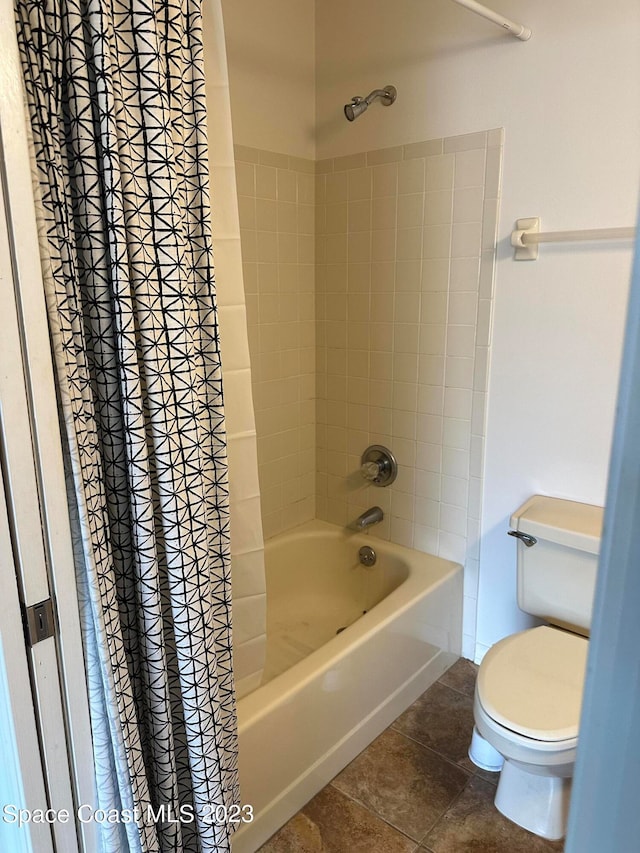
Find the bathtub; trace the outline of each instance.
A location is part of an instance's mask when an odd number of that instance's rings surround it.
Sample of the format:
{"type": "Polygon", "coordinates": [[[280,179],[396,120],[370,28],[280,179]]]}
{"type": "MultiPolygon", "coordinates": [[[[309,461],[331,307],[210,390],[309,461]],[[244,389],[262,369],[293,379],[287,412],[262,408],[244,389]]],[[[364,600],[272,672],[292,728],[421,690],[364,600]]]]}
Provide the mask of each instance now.
{"type": "Polygon", "coordinates": [[[253,806],[254,822],[243,824],[234,837],[233,853],[252,853],[375,738],[459,657],[462,631],[462,568],[457,564],[316,520],[266,542],[267,602],[267,655],[262,685],[238,702],[240,784],[243,803],[253,806]],[[368,569],[358,562],[358,549],[369,544],[377,553],[376,565],[368,569]]]}

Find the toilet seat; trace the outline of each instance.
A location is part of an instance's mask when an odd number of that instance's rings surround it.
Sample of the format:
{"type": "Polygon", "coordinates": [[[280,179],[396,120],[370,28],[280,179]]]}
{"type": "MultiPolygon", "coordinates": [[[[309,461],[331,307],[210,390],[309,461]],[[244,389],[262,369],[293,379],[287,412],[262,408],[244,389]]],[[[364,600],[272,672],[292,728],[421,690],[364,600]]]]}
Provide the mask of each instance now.
{"type": "Polygon", "coordinates": [[[480,703],[476,692],[474,703],[474,718],[476,727],[481,736],[506,759],[526,765],[533,774],[568,776],[572,775],[577,749],[578,738],[574,737],[561,741],[546,741],[536,740],[517,733],[495,721],[484,709],[480,703]]]}
{"type": "Polygon", "coordinates": [[[507,637],[496,644],[485,655],[479,670],[476,689],[476,698],[485,715],[506,735],[505,729],[526,741],[555,744],[559,747],[573,745],[577,739],[588,646],[586,638],[555,628],[542,626],[507,637]]]}

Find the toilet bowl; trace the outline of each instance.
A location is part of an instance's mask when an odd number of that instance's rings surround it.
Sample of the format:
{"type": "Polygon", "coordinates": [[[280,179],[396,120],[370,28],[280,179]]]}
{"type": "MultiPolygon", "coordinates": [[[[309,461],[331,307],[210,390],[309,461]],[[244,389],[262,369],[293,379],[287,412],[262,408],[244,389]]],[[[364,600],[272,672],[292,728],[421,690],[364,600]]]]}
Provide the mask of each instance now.
{"type": "MultiPolygon", "coordinates": [[[[504,760],[495,800],[497,809],[515,823],[545,838],[556,840],[562,838],[565,832],[578,737],[579,720],[588,645],[587,638],[556,628],[541,626],[507,637],[492,647],[483,660],[478,676],[474,700],[474,718],[478,733],[504,760]]],[[[473,748],[469,756],[474,760],[473,748]]]]}

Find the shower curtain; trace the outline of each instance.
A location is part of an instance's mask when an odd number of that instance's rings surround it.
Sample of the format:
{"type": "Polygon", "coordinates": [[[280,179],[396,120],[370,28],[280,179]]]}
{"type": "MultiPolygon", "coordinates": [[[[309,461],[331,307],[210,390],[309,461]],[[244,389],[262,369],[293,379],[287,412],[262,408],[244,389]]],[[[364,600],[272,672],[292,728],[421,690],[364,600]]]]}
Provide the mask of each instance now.
{"type": "Polygon", "coordinates": [[[96,806],[119,815],[121,820],[99,824],[103,851],[186,851],[197,853],[231,849],[227,808],[238,803],[237,738],[231,648],[228,488],[221,375],[209,209],[200,0],[16,0],[17,27],[31,132],[43,272],[64,433],[96,771],[96,806]]]}

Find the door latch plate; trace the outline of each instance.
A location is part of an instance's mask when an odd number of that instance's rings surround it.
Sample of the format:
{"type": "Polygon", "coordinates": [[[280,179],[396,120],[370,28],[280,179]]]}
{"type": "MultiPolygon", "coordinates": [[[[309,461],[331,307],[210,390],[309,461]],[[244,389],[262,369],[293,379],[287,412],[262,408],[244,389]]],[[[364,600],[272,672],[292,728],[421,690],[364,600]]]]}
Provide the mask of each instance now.
{"type": "Polygon", "coordinates": [[[49,598],[36,604],[24,607],[23,611],[26,635],[28,645],[31,646],[54,635],[55,631],[55,627],[52,600],[49,598]]]}

